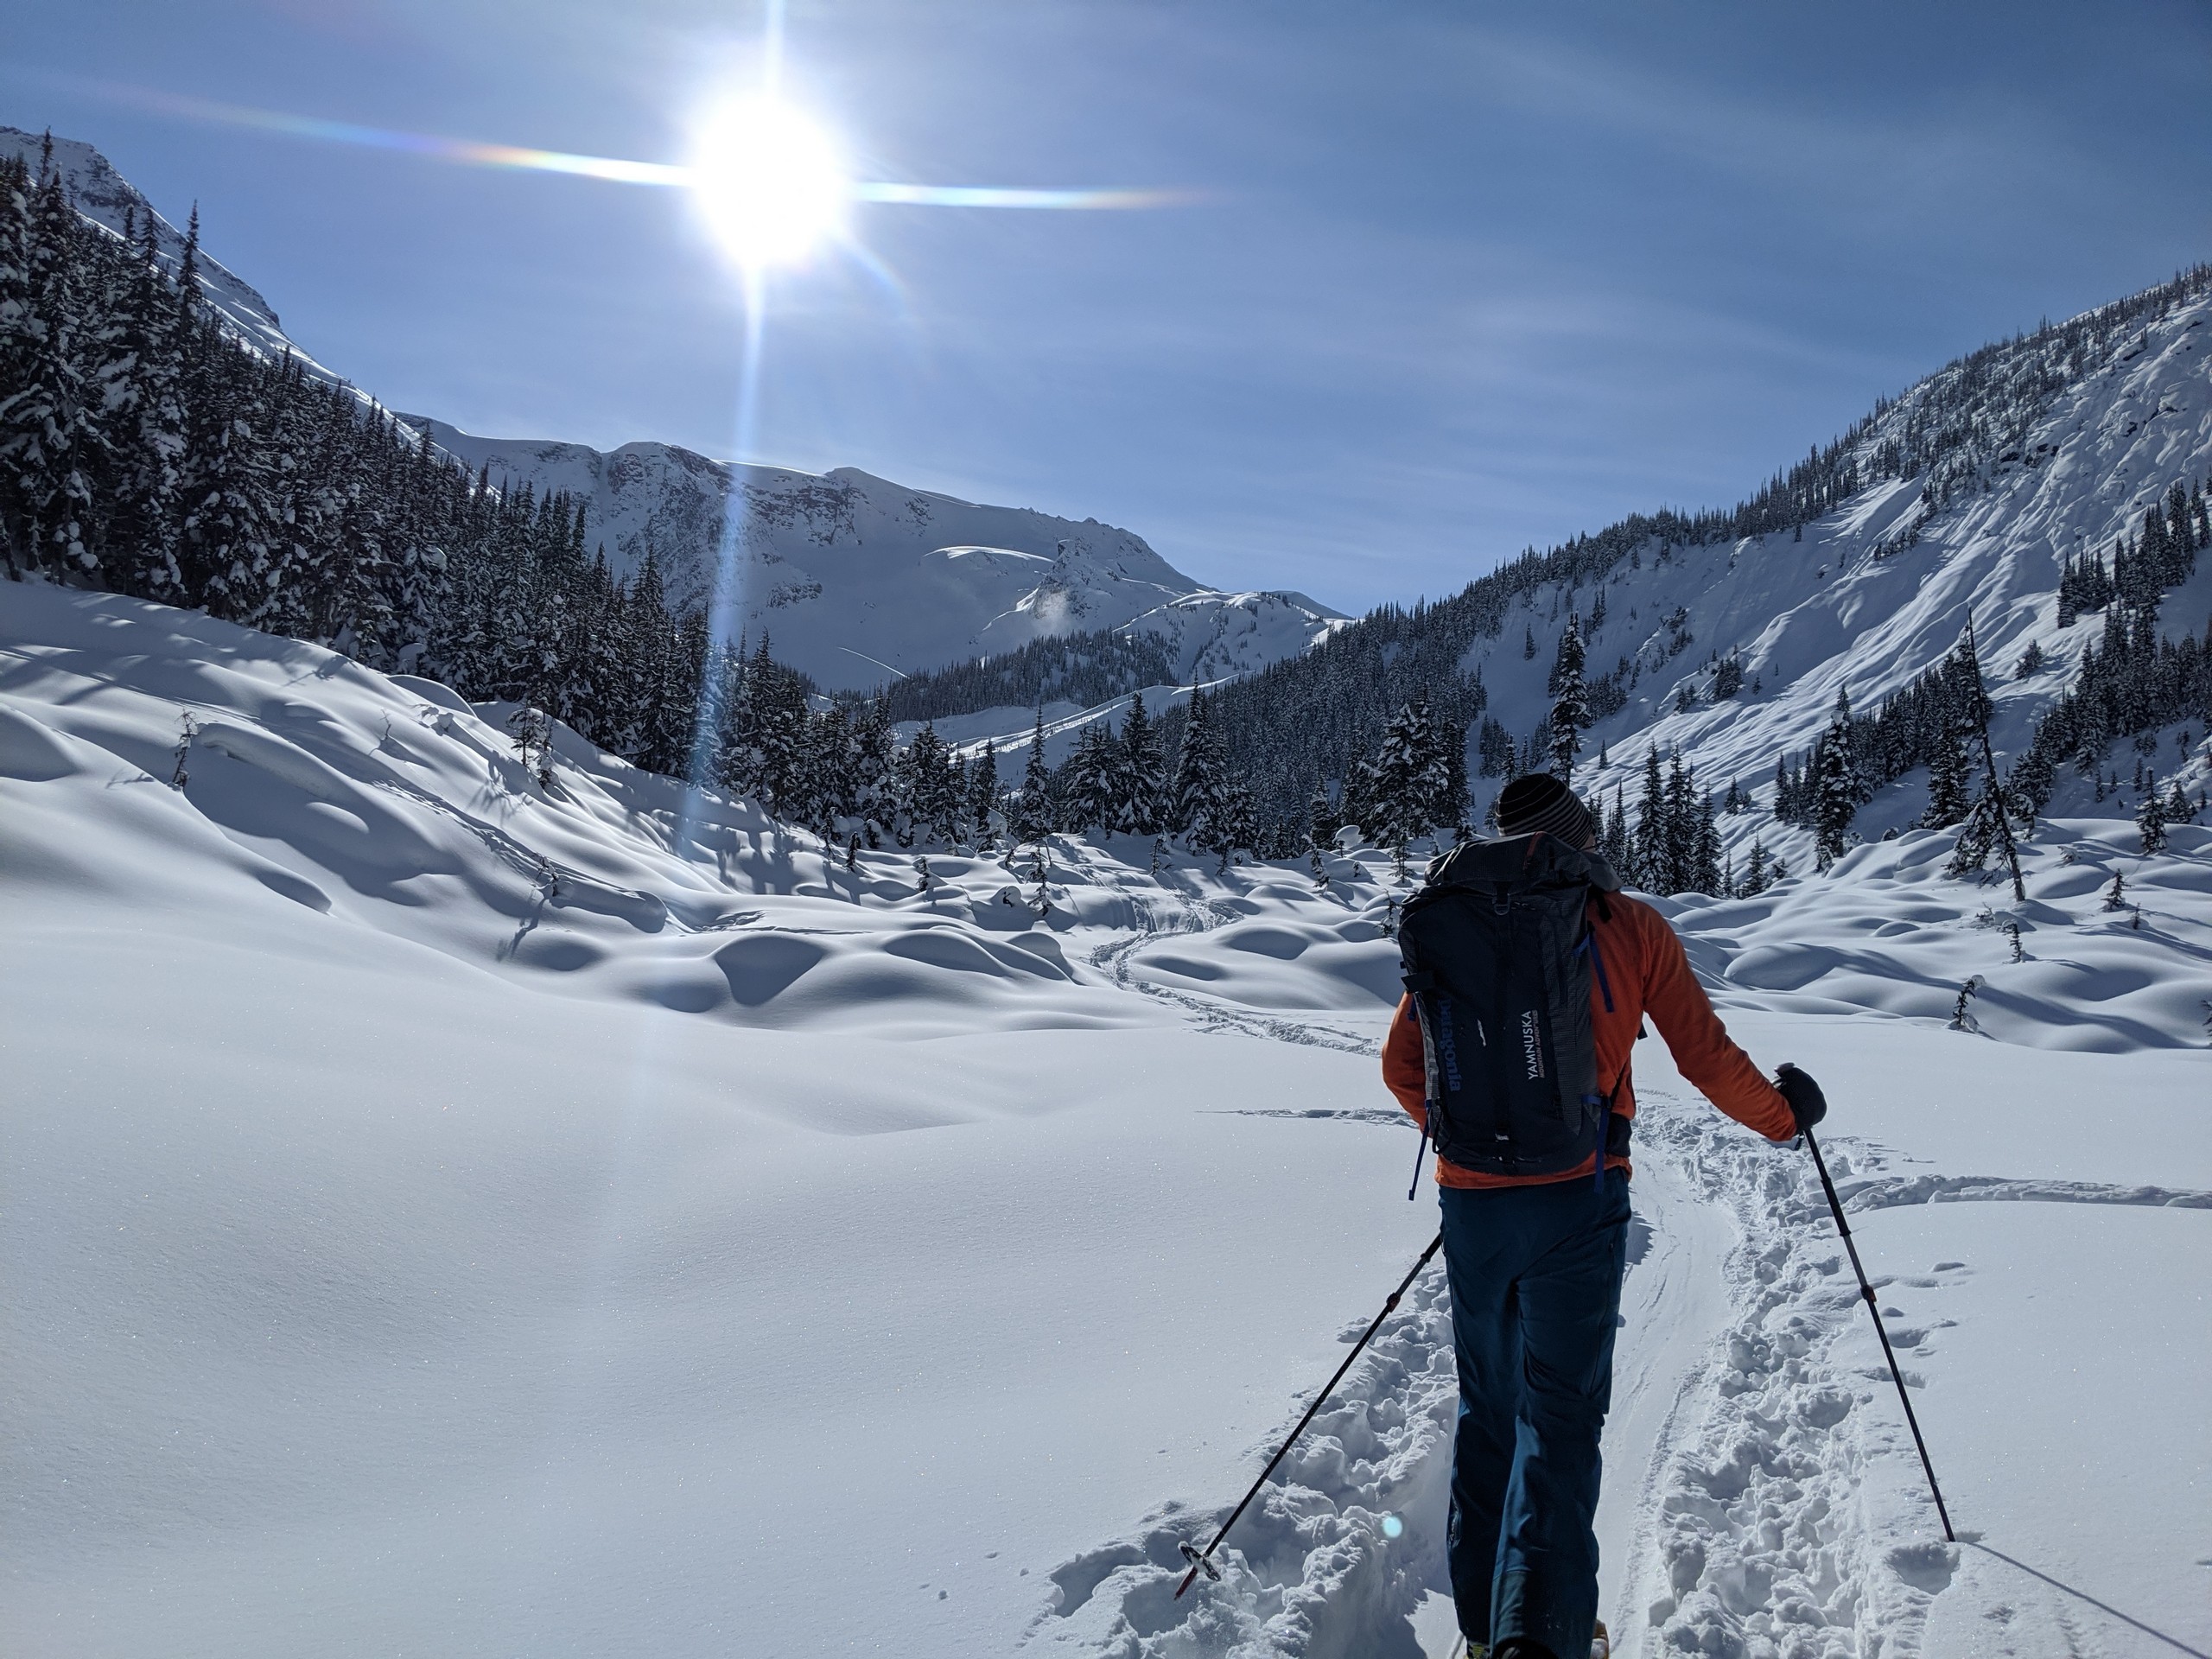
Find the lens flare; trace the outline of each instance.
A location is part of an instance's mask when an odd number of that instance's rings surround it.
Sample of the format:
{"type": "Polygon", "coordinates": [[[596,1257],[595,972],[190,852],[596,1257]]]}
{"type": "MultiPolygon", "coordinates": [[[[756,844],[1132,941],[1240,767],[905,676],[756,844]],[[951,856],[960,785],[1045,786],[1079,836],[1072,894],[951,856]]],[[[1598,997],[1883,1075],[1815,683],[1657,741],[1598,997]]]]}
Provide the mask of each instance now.
{"type": "Polygon", "coordinates": [[[787,103],[767,97],[750,97],[724,105],[703,125],[691,159],[690,181],[696,200],[718,240],[740,265],[751,269],[799,263],[839,231],[854,190],[837,147],[822,126],[787,103]]]}

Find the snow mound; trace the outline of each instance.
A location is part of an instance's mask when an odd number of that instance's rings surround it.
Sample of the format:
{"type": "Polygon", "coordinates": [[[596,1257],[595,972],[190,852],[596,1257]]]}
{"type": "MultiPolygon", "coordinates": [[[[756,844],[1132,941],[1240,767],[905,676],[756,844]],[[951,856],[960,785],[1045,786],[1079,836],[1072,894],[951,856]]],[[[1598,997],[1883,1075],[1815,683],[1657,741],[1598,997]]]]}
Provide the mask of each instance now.
{"type": "Polygon", "coordinates": [[[1714,901],[1694,896],[1659,902],[1688,940],[1698,967],[1714,979],[1720,1003],[1806,1012],[1877,1011],[2034,1047],[2116,1052],[2146,1047],[2202,1047],[2206,1041],[2212,943],[2206,899],[2212,885],[2212,830],[2177,825],[2164,851],[2145,857],[2133,826],[2088,818],[2043,821],[2024,855],[2027,902],[2014,904],[2008,880],[1946,877],[1955,836],[1921,830],[1855,849],[1828,874],[1795,880],[1751,899],[1714,901]],[[1958,997],[1970,980],[1974,987],[1961,1014],[1958,997]]]}

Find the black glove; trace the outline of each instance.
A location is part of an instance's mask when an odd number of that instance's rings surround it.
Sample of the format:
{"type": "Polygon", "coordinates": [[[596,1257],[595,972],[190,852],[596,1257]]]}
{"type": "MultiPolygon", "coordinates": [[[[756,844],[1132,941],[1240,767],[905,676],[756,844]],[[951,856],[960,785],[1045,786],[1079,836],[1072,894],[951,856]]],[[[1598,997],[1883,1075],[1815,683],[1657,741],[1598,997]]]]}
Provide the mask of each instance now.
{"type": "Polygon", "coordinates": [[[1813,1077],[1792,1064],[1784,1063],[1778,1068],[1773,1084],[1786,1100],[1799,1135],[1824,1120],[1827,1109],[1823,1092],[1813,1077]]]}

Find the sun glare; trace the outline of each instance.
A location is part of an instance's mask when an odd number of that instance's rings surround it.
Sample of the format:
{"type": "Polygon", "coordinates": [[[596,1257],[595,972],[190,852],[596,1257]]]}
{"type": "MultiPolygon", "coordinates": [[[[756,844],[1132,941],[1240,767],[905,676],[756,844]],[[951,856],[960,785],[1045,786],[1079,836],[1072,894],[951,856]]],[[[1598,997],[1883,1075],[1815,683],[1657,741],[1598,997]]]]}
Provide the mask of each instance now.
{"type": "Polygon", "coordinates": [[[853,190],[836,146],[821,125],[785,103],[766,97],[752,97],[726,105],[702,127],[692,162],[692,184],[698,203],[719,241],[738,263],[751,269],[802,261],[838,227],[853,190]]]}

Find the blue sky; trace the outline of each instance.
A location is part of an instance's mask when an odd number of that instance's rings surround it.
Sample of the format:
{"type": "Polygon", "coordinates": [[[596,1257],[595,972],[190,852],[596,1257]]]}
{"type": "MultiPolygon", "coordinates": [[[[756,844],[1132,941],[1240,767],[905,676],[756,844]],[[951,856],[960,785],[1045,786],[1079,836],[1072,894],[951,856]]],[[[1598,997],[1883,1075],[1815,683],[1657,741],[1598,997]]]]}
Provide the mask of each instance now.
{"type": "MultiPolygon", "coordinates": [[[[1302,3],[1302,0],[791,0],[788,78],[874,177],[934,184],[1179,186],[1194,203],[1140,213],[1051,213],[874,207],[854,221],[879,270],[838,260],[772,283],[756,458],[817,469],[849,464],[907,483],[1128,525],[1192,575],[1223,585],[1299,587],[1346,610],[1452,590],[1501,558],[1656,505],[1725,505],[1918,375],[1985,340],[2120,296],[2212,253],[2212,9],[2190,0],[2077,5],[1302,3]]],[[[131,101],[115,84],[390,128],[640,160],[681,161],[698,112],[751,73],[758,5],[494,0],[81,0],[10,9],[0,29],[0,122],[92,141],[172,218],[199,201],[209,248],[268,296],[302,346],[386,400],[481,432],[613,443],[648,437],[731,454],[741,327],[737,283],[682,193],[469,167],[189,120],[131,101]]]]}

